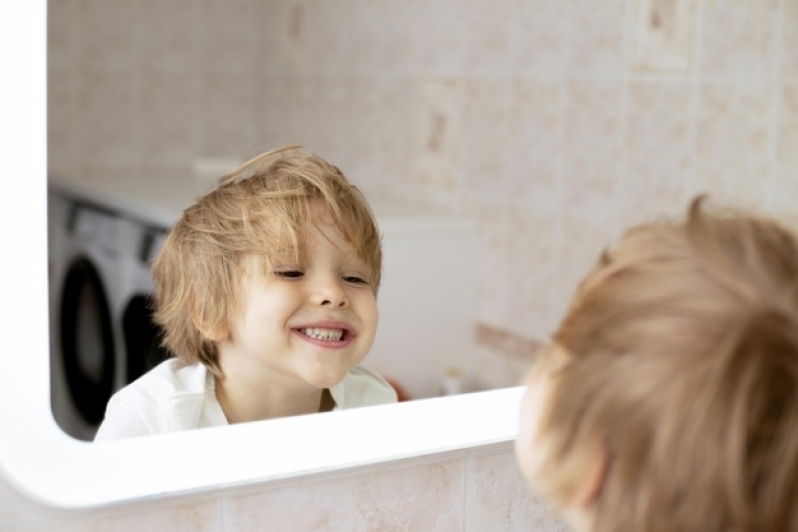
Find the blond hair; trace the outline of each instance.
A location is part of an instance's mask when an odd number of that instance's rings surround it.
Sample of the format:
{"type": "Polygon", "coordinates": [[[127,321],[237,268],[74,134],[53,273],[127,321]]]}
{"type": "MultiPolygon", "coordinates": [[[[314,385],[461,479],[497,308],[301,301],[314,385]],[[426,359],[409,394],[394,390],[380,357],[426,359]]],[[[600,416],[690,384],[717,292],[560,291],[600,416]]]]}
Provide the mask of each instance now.
{"type": "Polygon", "coordinates": [[[798,242],[793,234],[771,221],[735,212],[705,214],[700,197],[691,204],[686,223],[655,222],[629,230],[615,249],[605,253],[596,269],[584,280],[545,357],[565,352],[565,360],[551,375],[552,390],[539,432],[551,453],[539,472],[544,492],[561,505],[572,497],[596,447],[585,443],[598,441],[609,457],[606,475],[595,505],[594,531],[636,531],[725,532],[798,530],[798,242]]]}
{"type": "Polygon", "coordinates": [[[340,170],[320,157],[294,146],[287,146],[258,155],[221,178],[217,187],[190,206],[171,229],[153,265],[156,310],[154,319],[164,330],[164,344],[179,358],[188,363],[201,362],[218,375],[220,371],[213,339],[215,331],[226,330],[242,306],[240,287],[243,274],[243,258],[253,255],[260,257],[263,267],[269,267],[271,260],[290,254],[297,262],[304,253],[308,233],[320,217],[332,222],[351,245],[355,254],[367,263],[371,288],[376,296],[380,282],[382,258],[380,236],[373,214],[361,192],[349,182],[340,170]]]}

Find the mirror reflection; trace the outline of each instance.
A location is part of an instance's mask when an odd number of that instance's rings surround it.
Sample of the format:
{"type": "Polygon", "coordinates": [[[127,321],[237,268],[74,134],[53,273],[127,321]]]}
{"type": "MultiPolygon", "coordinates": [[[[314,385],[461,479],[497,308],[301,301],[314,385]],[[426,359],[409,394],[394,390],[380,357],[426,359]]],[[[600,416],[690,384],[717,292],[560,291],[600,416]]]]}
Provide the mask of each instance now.
{"type": "MultiPolygon", "coordinates": [[[[165,330],[154,319],[155,282],[150,268],[182,211],[215,186],[219,177],[253,154],[290,141],[327,155],[365,195],[374,210],[382,237],[383,278],[379,292],[379,327],[364,368],[382,377],[397,395],[364,404],[435,397],[491,387],[471,380],[475,340],[478,239],[472,218],[401,190],[409,162],[399,159],[409,138],[396,139],[392,123],[407,131],[413,119],[404,112],[411,101],[398,91],[404,82],[381,80],[377,73],[337,75],[318,65],[323,52],[309,36],[323,9],[303,2],[241,2],[231,5],[211,2],[188,8],[177,1],[138,6],[103,2],[51,2],[48,17],[49,227],[52,409],[57,422],[71,436],[92,441],[113,394],[168,359],[174,350],[161,345],[165,330]],[[403,104],[397,109],[380,100],[385,92],[403,104]],[[264,25],[274,31],[248,31],[246,24],[264,25]]],[[[342,402],[333,394],[313,398],[325,411],[342,402]]]]}

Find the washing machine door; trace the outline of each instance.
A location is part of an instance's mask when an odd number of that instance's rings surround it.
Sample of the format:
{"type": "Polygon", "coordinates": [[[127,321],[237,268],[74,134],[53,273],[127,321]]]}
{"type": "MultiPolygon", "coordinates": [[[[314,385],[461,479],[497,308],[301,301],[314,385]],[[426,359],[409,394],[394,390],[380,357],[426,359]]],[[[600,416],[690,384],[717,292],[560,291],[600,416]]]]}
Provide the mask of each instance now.
{"type": "Polygon", "coordinates": [[[95,425],[102,421],[107,403],[113,392],[113,382],[115,371],[115,350],[111,318],[107,297],[98,271],[89,259],[82,257],[73,261],[68,270],[64,281],[60,313],[60,334],[63,364],[68,390],[78,411],[87,423],[95,425]]]}

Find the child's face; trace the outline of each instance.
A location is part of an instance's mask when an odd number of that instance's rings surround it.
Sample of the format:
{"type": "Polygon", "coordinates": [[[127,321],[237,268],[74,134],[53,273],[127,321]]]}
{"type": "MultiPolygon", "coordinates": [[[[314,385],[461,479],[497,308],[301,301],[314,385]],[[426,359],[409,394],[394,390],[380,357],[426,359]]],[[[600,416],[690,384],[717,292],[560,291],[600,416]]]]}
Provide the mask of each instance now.
{"type": "Polygon", "coordinates": [[[378,322],[378,311],[369,276],[370,269],[362,259],[355,257],[350,245],[333,225],[319,221],[309,233],[310,237],[302,263],[296,263],[294,257],[274,260],[270,270],[264,273],[262,265],[255,260],[248,262],[242,289],[243,311],[231,324],[228,337],[218,344],[221,368],[225,375],[258,375],[263,385],[289,387],[295,390],[325,389],[339,383],[350,370],[364,359],[373,344],[378,322]]]}

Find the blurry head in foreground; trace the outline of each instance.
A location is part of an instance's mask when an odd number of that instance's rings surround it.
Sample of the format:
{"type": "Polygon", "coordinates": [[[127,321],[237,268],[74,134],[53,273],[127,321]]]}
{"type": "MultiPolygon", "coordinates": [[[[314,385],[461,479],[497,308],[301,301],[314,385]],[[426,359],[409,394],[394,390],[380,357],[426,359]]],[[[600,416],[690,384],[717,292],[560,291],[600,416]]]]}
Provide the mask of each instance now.
{"type": "Polygon", "coordinates": [[[583,280],[561,325],[541,354],[528,378],[515,453],[528,482],[562,511],[577,531],[798,531],[798,242],[793,234],[773,222],[737,212],[705,212],[700,198],[691,205],[686,222],[655,222],[628,230],[616,247],[604,253],[597,267],[583,280]]]}

